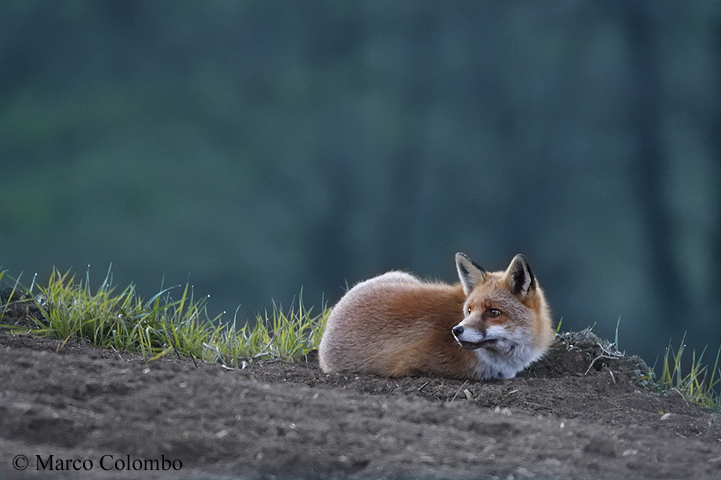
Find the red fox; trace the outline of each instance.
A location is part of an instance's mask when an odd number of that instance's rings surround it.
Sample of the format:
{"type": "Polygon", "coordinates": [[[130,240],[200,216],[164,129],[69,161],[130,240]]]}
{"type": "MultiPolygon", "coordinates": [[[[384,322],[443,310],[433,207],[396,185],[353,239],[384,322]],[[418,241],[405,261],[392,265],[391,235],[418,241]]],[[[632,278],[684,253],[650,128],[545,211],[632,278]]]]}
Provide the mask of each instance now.
{"type": "Polygon", "coordinates": [[[409,273],[392,271],[357,284],[345,294],[332,310],[319,346],[319,359],[322,370],[327,373],[346,372],[367,373],[390,377],[426,375],[475,380],[511,378],[545,353],[552,341],[554,333],[549,309],[542,291],[524,255],[516,255],[506,271],[487,272],[462,253],[455,256],[460,283],[454,285],[424,282],[409,273]]]}

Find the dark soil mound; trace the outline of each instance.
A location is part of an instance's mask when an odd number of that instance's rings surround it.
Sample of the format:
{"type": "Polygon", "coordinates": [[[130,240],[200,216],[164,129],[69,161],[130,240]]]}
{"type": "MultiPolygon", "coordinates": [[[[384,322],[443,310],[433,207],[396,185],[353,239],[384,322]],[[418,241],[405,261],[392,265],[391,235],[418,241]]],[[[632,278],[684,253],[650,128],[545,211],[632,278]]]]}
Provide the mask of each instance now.
{"type": "Polygon", "coordinates": [[[256,362],[243,369],[228,369],[218,364],[195,364],[191,359],[166,357],[147,364],[136,354],[97,349],[69,341],[62,349],[58,341],[0,333],[0,450],[0,470],[5,478],[269,478],[505,478],[721,478],[721,432],[717,413],[687,404],[679,394],[657,395],[638,386],[637,373],[647,368],[641,359],[618,354],[606,343],[587,331],[560,335],[547,357],[514,379],[481,383],[432,378],[389,379],[362,375],[324,375],[314,353],[296,362],[256,362]]]}

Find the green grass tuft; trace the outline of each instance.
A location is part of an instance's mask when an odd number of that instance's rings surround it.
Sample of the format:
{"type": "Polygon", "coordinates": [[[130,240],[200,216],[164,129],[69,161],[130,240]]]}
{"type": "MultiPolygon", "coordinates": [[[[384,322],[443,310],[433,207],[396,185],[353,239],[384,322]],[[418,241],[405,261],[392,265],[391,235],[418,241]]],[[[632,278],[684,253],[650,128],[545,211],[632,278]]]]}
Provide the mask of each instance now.
{"type": "MultiPolygon", "coordinates": [[[[91,290],[89,274],[79,283],[69,272],[62,274],[54,269],[46,286],[33,285],[25,293],[45,314],[39,318],[29,318],[33,325],[1,325],[16,331],[30,331],[38,336],[58,338],[64,343],[72,339],[79,339],[101,348],[140,352],[147,361],[153,361],[169,353],[201,359],[208,362],[218,362],[230,367],[237,367],[255,359],[295,360],[318,346],[329,311],[326,307],[317,316],[303,306],[302,291],[297,306],[293,305],[286,311],[274,303],[272,312],[257,316],[253,326],[246,323],[237,329],[235,320],[232,325],[225,324],[220,316],[210,319],[207,313],[206,298],[196,299],[191,288],[186,284],[179,299],[174,300],[170,293],[179,287],[164,289],[145,302],[137,295],[133,284],[118,293],[112,283],[111,269],[96,292],[91,290]]],[[[0,314],[2,319],[10,302],[7,302],[0,314]]]]}
{"type": "Polygon", "coordinates": [[[721,358],[721,346],[718,350],[713,367],[709,369],[708,365],[703,363],[703,359],[706,349],[705,347],[698,357],[694,349],[691,354],[691,362],[687,373],[684,373],[682,365],[685,361],[686,348],[684,335],[676,351],[669,341],[660,369],[661,371],[660,378],[656,379],[655,366],[640,379],[642,384],[657,392],[664,394],[674,392],[684,397],[688,403],[721,410],[721,396],[717,388],[721,383],[721,369],[718,362],[721,358]]]}

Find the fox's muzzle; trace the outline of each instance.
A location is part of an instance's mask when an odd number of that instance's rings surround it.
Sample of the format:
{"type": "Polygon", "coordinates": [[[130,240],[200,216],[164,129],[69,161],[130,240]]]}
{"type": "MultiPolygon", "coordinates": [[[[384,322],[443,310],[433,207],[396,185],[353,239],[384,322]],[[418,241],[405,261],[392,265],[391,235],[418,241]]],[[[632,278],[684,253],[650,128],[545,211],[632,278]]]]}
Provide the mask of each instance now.
{"type": "Polygon", "coordinates": [[[497,338],[488,338],[484,332],[471,331],[473,335],[469,335],[465,328],[460,325],[458,325],[452,328],[452,334],[461,347],[468,349],[477,349],[483,347],[489,346],[497,342],[497,338]]]}

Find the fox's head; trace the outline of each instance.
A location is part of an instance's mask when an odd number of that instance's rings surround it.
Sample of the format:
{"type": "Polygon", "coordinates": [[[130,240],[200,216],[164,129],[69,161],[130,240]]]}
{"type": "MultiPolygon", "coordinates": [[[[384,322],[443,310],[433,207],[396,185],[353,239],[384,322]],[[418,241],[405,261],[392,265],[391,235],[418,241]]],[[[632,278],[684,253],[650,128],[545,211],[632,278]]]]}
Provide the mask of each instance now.
{"type": "Polygon", "coordinates": [[[542,291],[524,255],[515,255],[506,271],[487,272],[463,253],[457,253],[456,258],[457,270],[466,299],[463,308],[464,319],[451,330],[456,340],[465,349],[480,349],[477,354],[484,357],[485,363],[500,363],[502,367],[484,377],[491,376],[505,378],[513,377],[517,372],[542,355],[550,343],[553,335],[549,310],[542,291]]]}

